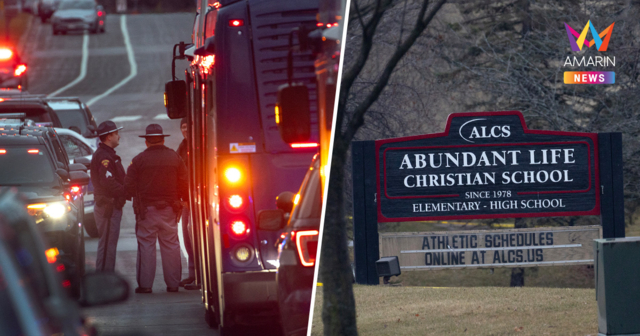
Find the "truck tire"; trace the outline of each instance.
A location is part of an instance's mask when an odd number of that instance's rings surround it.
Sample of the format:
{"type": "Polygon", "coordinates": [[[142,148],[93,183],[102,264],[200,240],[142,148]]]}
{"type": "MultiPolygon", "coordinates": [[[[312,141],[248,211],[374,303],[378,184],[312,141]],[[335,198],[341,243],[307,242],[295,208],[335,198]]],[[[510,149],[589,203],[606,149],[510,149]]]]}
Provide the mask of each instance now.
{"type": "Polygon", "coordinates": [[[205,320],[208,326],[212,329],[218,329],[219,327],[219,315],[212,311],[211,308],[207,308],[205,312],[205,320]]]}

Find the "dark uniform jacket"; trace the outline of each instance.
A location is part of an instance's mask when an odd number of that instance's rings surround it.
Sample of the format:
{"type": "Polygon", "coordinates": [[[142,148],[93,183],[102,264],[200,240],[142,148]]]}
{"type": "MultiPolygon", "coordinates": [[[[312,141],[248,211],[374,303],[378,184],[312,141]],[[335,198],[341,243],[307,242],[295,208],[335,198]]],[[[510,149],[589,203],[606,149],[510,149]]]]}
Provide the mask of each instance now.
{"type": "Polygon", "coordinates": [[[185,139],[183,139],[178,148],[176,151],[178,153],[185,163],[185,165],[188,165],[188,149],[187,140],[185,139]]]}
{"type": "Polygon", "coordinates": [[[131,165],[127,168],[127,175],[125,181],[125,189],[127,198],[135,197],[139,199],[145,207],[163,203],[168,204],[172,204],[180,199],[184,200],[188,200],[188,193],[187,170],[182,158],[173,150],[163,145],[155,145],[149,147],[137,156],[133,158],[131,165]]]}
{"type": "Polygon", "coordinates": [[[109,202],[113,202],[115,208],[121,209],[126,202],[124,185],[125,179],[125,171],[122,164],[121,159],[116,153],[114,149],[101,142],[93,155],[90,167],[91,173],[91,180],[94,187],[94,192],[97,204],[102,203],[100,198],[108,198],[109,202]]]}

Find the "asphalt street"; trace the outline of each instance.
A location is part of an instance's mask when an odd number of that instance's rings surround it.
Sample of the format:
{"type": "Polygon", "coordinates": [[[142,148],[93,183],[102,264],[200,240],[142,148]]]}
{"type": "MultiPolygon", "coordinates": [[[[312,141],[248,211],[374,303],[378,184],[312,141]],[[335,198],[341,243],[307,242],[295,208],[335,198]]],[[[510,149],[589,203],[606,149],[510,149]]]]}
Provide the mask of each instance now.
{"type": "MultiPolygon", "coordinates": [[[[163,103],[164,83],[171,78],[171,54],[173,45],[181,41],[190,42],[194,15],[190,13],[130,15],[108,15],[106,22],[106,33],[94,35],[75,33],[53,36],[50,23],[43,24],[34,18],[20,43],[21,56],[29,66],[29,93],[80,97],[90,108],[98,123],[110,119],[122,127],[120,145],[116,149],[126,168],[133,157],[145,149],[144,139],[138,137],[149,123],[159,123],[170,136],[166,141],[167,146],[176,149],[182,138],[179,129],[179,122],[167,119],[163,103]]],[[[179,293],[167,293],[163,278],[159,250],[156,276],[152,294],[133,294],[133,289],[137,287],[135,270],[137,245],[134,230],[135,221],[131,203],[125,205],[121,228],[116,265],[117,272],[126,277],[132,288],[131,298],[125,303],[85,310],[86,315],[94,322],[102,335],[216,335],[205,323],[200,291],[185,291],[182,287],[179,293]]],[[[86,236],[87,270],[95,268],[97,241],[86,236]]],[[[181,74],[187,66],[186,62],[178,62],[176,73],[181,74]]],[[[186,259],[183,251],[183,273],[186,278],[187,268],[186,259]]]]}

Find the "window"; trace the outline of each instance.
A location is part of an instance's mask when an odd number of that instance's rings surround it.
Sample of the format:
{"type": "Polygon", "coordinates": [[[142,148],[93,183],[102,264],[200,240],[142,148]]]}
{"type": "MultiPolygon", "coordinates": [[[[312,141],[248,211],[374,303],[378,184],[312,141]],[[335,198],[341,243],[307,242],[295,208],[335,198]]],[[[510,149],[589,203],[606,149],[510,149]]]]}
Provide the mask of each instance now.
{"type": "Polygon", "coordinates": [[[71,9],[94,9],[96,4],[92,1],[63,1],[59,6],[58,10],[71,9]]]}
{"type": "Polygon", "coordinates": [[[297,219],[320,219],[322,208],[322,191],[319,173],[319,164],[314,164],[311,171],[309,171],[300,191],[300,198],[298,203],[295,207],[292,214],[292,218],[297,219]]]}
{"type": "Polygon", "coordinates": [[[2,148],[6,150],[5,154],[0,155],[0,171],[3,171],[0,175],[0,186],[6,186],[28,184],[37,184],[50,183],[54,182],[54,171],[47,156],[47,152],[45,146],[13,146],[2,148]],[[33,154],[26,152],[30,149],[36,149],[40,150],[37,154],[33,154]]]}
{"type": "Polygon", "coordinates": [[[58,137],[56,133],[50,133],[50,137],[49,137],[51,145],[52,145],[57,161],[63,164],[63,168],[68,168],[68,164],[69,160],[67,155],[63,148],[62,149],[61,144],[58,137]]]}
{"type": "Polygon", "coordinates": [[[87,130],[87,120],[83,111],[78,103],[74,101],[51,101],[47,103],[56,113],[58,117],[63,128],[71,129],[84,135],[87,130]]]}
{"type": "Polygon", "coordinates": [[[212,11],[211,8],[207,14],[206,13],[205,32],[205,38],[209,38],[210,37],[215,36],[215,28],[217,19],[218,11],[214,9],[212,11]]]}
{"type": "Polygon", "coordinates": [[[70,159],[74,159],[77,157],[81,157],[86,155],[83,155],[81,147],[76,143],[76,138],[75,140],[72,136],[66,135],[59,135],[60,139],[70,159]]]}
{"type": "Polygon", "coordinates": [[[76,138],[73,138],[73,140],[80,149],[82,156],[92,155],[93,154],[91,148],[84,143],[80,140],[76,138]]]}
{"type": "Polygon", "coordinates": [[[36,108],[38,109],[30,108],[22,108],[18,106],[7,105],[7,108],[3,108],[0,112],[0,118],[2,118],[2,113],[26,113],[27,119],[34,121],[37,125],[48,126],[52,126],[59,127],[55,123],[52,118],[47,112],[44,108],[36,108]]]}

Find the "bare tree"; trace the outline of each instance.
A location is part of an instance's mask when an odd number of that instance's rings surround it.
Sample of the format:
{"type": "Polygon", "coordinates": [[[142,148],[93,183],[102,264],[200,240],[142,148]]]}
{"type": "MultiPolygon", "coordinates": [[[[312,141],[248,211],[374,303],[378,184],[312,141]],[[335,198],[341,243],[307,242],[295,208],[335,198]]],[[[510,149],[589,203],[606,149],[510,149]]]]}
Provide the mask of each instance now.
{"type": "MultiPolygon", "coordinates": [[[[477,88],[469,94],[475,98],[467,102],[467,110],[522,110],[530,127],[581,132],[623,132],[625,146],[623,147],[626,212],[629,224],[638,208],[640,192],[638,162],[638,144],[640,99],[637,83],[640,73],[640,48],[636,45],[640,35],[639,10],[633,1],[564,1],[544,0],[540,1],[520,0],[499,2],[482,0],[468,3],[460,3],[457,7],[464,16],[464,21],[449,26],[448,39],[437,52],[450,64],[452,77],[463,78],[477,88]],[[590,20],[601,30],[615,21],[611,43],[606,53],[587,48],[578,54],[571,51],[563,23],[581,27],[590,20]],[[611,86],[591,85],[567,85],[563,83],[563,71],[607,70],[616,72],[616,84],[611,86]],[[576,68],[565,64],[565,59],[579,57],[613,56],[617,62],[615,67],[576,68]]],[[[593,217],[559,217],[555,218],[542,218],[516,219],[516,227],[597,224],[598,219],[593,217]]],[[[524,286],[524,269],[514,268],[512,274],[511,285],[524,286]]]]}
{"type": "MultiPolygon", "coordinates": [[[[343,73],[337,115],[332,158],[331,177],[328,194],[326,214],[331,214],[325,218],[320,266],[320,270],[323,283],[323,310],[322,314],[325,335],[357,335],[355,308],[352,284],[352,274],[349,262],[343,192],[344,180],[344,172],[349,146],[355,135],[365,122],[365,116],[387,86],[391,77],[400,61],[430,24],[446,0],[440,0],[433,4],[426,0],[421,0],[416,11],[402,11],[413,18],[413,23],[406,31],[404,24],[406,18],[403,16],[396,47],[390,56],[383,64],[375,79],[363,90],[362,99],[357,101],[351,100],[354,84],[367,65],[374,45],[374,39],[380,23],[385,17],[388,10],[396,6],[406,5],[407,1],[377,0],[370,2],[360,0],[352,0],[349,32],[357,28],[361,31],[361,39],[353,47],[357,47],[353,60],[348,65],[343,73]]],[[[348,45],[352,46],[352,41],[347,41],[348,45]]]]}

